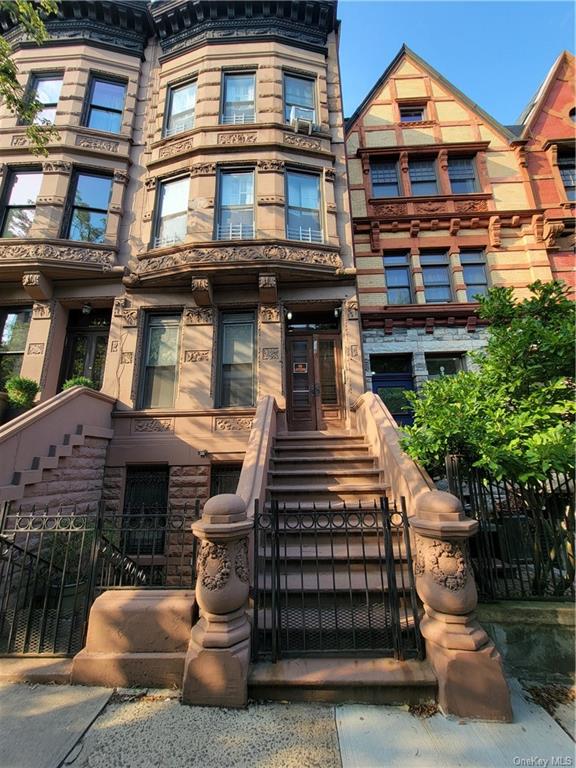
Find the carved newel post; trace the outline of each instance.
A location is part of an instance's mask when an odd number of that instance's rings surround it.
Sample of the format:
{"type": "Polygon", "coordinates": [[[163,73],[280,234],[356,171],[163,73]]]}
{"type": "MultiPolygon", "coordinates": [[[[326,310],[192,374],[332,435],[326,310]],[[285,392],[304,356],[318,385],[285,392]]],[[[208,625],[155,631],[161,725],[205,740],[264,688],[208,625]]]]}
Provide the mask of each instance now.
{"type": "Polygon", "coordinates": [[[460,716],[505,721],[512,720],[509,690],[503,673],[501,658],[493,643],[477,621],[474,611],[477,605],[477,592],[468,552],[468,539],[477,531],[478,523],[464,515],[460,501],[452,494],[430,490],[416,499],[410,525],[415,537],[415,569],[417,591],[424,604],[425,614],[421,623],[421,631],[426,641],[427,657],[433,667],[438,680],[440,706],[445,713],[460,716]]]}
{"type": "Polygon", "coordinates": [[[234,707],[242,707],[247,705],[247,680],[250,651],[250,625],[246,615],[246,607],[249,591],[248,538],[253,524],[247,519],[245,503],[241,497],[231,494],[221,494],[208,500],[204,508],[202,518],[193,525],[193,533],[200,541],[197,563],[196,599],[201,611],[201,617],[192,629],[184,670],[182,693],[183,702],[189,704],[234,707]]]}

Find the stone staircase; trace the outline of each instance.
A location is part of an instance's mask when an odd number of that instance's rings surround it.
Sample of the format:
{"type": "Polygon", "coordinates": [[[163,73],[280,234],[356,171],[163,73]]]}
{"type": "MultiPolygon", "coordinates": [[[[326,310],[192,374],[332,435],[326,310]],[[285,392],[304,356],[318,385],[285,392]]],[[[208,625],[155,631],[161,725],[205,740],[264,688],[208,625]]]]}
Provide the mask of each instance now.
{"type": "MultiPolygon", "coordinates": [[[[406,648],[406,657],[415,656],[415,628],[403,528],[393,526],[385,544],[380,498],[386,496],[387,484],[363,435],[348,433],[296,432],[277,434],[270,462],[266,501],[262,512],[277,515],[278,558],[274,573],[270,551],[259,550],[258,568],[259,602],[255,608],[259,651],[272,652],[272,606],[269,598],[273,577],[279,588],[275,617],[280,619],[279,640],[282,660],[278,663],[260,662],[252,666],[249,682],[250,694],[257,698],[299,698],[320,700],[394,701],[412,702],[433,699],[436,682],[426,662],[416,660],[400,661],[384,657],[393,655],[394,633],[401,635],[400,645],[406,648]]],[[[270,532],[259,533],[265,550],[270,532]]]]}
{"type": "Polygon", "coordinates": [[[113,430],[104,427],[84,425],[78,425],[75,432],[63,435],[61,442],[50,445],[46,455],[33,457],[29,468],[14,472],[11,483],[0,486],[0,502],[22,501],[26,496],[26,502],[50,503],[51,497],[58,493],[63,494],[75,490],[72,486],[73,482],[81,484],[86,482],[86,466],[74,467],[76,463],[82,464],[82,458],[92,464],[92,471],[98,462],[92,454],[99,451],[94,451],[94,443],[100,443],[103,447],[113,438],[113,430]],[[56,478],[54,471],[61,469],[65,459],[72,459],[67,467],[70,478],[56,478]],[[78,456],[86,446],[86,457],[78,456]],[[85,470],[82,478],[79,469],[85,470]],[[54,481],[61,480],[58,487],[54,481]]]}

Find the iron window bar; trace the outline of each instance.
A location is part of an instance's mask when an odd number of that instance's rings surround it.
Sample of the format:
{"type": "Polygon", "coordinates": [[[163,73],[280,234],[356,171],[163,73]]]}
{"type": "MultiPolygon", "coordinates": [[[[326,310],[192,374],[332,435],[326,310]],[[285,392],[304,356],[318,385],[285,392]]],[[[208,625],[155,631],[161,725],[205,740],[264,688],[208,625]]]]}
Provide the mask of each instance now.
{"type": "Polygon", "coordinates": [[[255,112],[253,111],[228,111],[222,115],[222,124],[247,124],[255,122],[255,112]]]}
{"type": "Polygon", "coordinates": [[[288,236],[288,239],[310,242],[323,243],[323,234],[321,230],[316,230],[309,228],[297,227],[295,228],[288,228],[287,232],[288,236]]]}
{"type": "Polygon", "coordinates": [[[254,239],[254,224],[245,224],[241,223],[235,224],[230,223],[226,225],[218,225],[217,230],[217,239],[222,240],[249,239],[254,239]]]}
{"type": "Polygon", "coordinates": [[[174,234],[172,235],[166,235],[154,238],[154,247],[160,247],[172,245],[176,244],[183,241],[186,236],[178,234],[174,234]]]}
{"type": "Polygon", "coordinates": [[[166,128],[165,135],[167,137],[192,129],[195,123],[195,111],[192,112],[184,117],[173,120],[171,125],[166,128]]]}

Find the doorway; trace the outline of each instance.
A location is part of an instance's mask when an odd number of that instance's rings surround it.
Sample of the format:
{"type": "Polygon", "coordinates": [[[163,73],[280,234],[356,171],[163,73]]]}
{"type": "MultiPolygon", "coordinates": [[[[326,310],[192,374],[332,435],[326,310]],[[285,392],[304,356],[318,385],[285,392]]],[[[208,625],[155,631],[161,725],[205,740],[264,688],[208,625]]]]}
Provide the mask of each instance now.
{"type": "Polygon", "coordinates": [[[343,406],[340,319],[338,310],[329,312],[288,313],[293,316],[287,319],[287,421],[290,430],[315,431],[341,427],[344,421],[343,406]]]}
{"type": "Polygon", "coordinates": [[[60,386],[68,379],[81,376],[91,379],[97,389],[101,388],[103,378],[111,319],[111,309],[91,309],[90,313],[80,310],[71,310],[69,315],[60,386]]]}
{"type": "Polygon", "coordinates": [[[396,421],[400,425],[411,425],[413,421],[413,415],[405,392],[414,390],[414,382],[412,370],[412,355],[371,355],[370,360],[372,372],[372,391],[380,397],[396,421]]]}

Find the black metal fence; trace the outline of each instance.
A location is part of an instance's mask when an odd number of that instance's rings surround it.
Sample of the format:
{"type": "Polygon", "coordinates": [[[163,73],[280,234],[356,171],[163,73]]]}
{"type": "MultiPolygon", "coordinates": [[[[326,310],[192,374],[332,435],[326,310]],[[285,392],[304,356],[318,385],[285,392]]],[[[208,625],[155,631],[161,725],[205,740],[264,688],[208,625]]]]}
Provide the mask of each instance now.
{"type": "Polygon", "coordinates": [[[379,504],[332,504],[313,506],[273,503],[256,509],[254,539],[254,582],[253,659],[268,658],[274,661],[282,657],[310,655],[388,655],[396,658],[423,657],[423,648],[418,626],[419,612],[414,582],[407,517],[404,509],[390,508],[385,498],[379,504]]]}
{"type": "Polygon", "coordinates": [[[550,473],[544,481],[524,484],[504,479],[498,480],[483,471],[468,466],[456,457],[451,456],[445,459],[449,490],[460,498],[467,513],[479,521],[479,532],[471,541],[471,555],[481,600],[508,599],[575,600],[575,565],[574,480],[562,474],[550,473]]]}
{"type": "Polygon", "coordinates": [[[199,516],[199,502],[191,509],[162,509],[141,508],[120,514],[107,513],[104,509],[84,509],[77,507],[50,509],[11,510],[5,505],[0,522],[0,655],[71,655],[79,651],[84,642],[90,607],[96,596],[106,589],[130,588],[192,588],[195,577],[196,542],[190,527],[199,516]]]}

